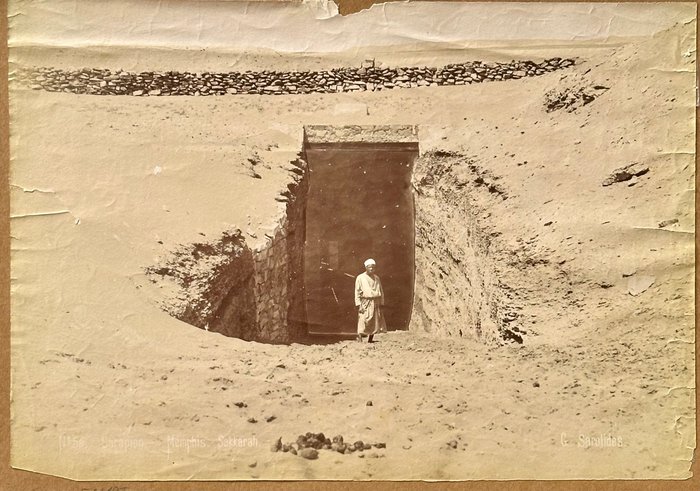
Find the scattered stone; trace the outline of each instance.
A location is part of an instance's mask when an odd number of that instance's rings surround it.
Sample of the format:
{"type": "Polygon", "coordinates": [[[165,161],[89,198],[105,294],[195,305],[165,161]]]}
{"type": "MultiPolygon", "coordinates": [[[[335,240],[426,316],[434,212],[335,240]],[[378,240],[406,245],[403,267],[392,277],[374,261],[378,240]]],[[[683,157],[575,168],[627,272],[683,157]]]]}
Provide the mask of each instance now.
{"type": "Polygon", "coordinates": [[[233,404],[239,408],[243,408],[247,407],[247,404],[243,402],[237,402],[233,404]]]}
{"type": "Polygon", "coordinates": [[[616,169],[602,182],[602,186],[609,186],[616,183],[628,181],[634,177],[639,177],[649,173],[649,167],[646,167],[638,163],[633,163],[624,167],[616,169]]]}
{"type": "Polygon", "coordinates": [[[271,445],[271,451],[274,452],[278,452],[283,446],[281,437],[277,439],[276,442],[271,445]]]}
{"type": "Polygon", "coordinates": [[[257,423],[257,420],[255,418],[251,417],[247,419],[247,422],[252,423],[257,423]]]}
{"type": "Polygon", "coordinates": [[[251,468],[255,468],[257,466],[257,462],[252,462],[254,463],[249,464],[250,469],[251,468]]]}
{"type": "Polygon", "coordinates": [[[336,435],[332,439],[328,438],[322,433],[316,433],[308,432],[305,434],[299,435],[296,440],[296,449],[293,443],[283,444],[281,438],[276,441],[271,447],[272,452],[282,451],[294,454],[300,453],[304,450],[311,449],[317,452],[319,450],[327,450],[346,455],[357,451],[359,453],[373,448],[382,449],[386,448],[386,443],[382,442],[374,443],[364,442],[359,440],[351,444],[346,444],[342,435],[336,435]]]}
{"type": "Polygon", "coordinates": [[[671,225],[677,224],[680,221],[677,219],[672,219],[668,220],[665,220],[659,223],[658,226],[660,228],[664,228],[671,225]]]}
{"type": "Polygon", "coordinates": [[[265,418],[265,421],[269,423],[270,422],[274,421],[276,418],[276,416],[272,415],[265,418]]]}
{"type": "MultiPolygon", "coordinates": [[[[561,89],[559,88],[551,90],[545,94],[545,108],[547,112],[555,111],[560,109],[564,109],[568,112],[572,112],[581,107],[589,104],[610,88],[600,85],[594,85],[585,87],[569,87],[561,89]]],[[[548,71],[564,68],[569,65],[562,62],[557,65],[549,65],[548,71]]],[[[535,75],[542,75],[537,69],[535,75]]]]}
{"type": "Polygon", "coordinates": [[[541,386],[540,385],[539,382],[536,381],[532,383],[533,387],[537,388],[541,386]]]}
{"type": "Polygon", "coordinates": [[[366,402],[366,406],[373,406],[373,402],[370,400],[366,402]]]}
{"type": "Polygon", "coordinates": [[[456,449],[458,446],[458,442],[455,440],[453,440],[447,443],[447,444],[449,448],[456,449]]]}

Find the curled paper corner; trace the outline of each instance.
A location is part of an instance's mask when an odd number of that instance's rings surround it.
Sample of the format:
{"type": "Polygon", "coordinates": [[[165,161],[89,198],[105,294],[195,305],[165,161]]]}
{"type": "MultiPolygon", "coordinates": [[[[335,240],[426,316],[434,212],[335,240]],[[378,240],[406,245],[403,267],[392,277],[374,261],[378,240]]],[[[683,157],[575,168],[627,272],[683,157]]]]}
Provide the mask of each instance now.
{"type": "Polygon", "coordinates": [[[302,4],[313,14],[314,18],[318,20],[327,19],[338,16],[339,12],[337,4],[332,0],[302,0],[302,4]]]}

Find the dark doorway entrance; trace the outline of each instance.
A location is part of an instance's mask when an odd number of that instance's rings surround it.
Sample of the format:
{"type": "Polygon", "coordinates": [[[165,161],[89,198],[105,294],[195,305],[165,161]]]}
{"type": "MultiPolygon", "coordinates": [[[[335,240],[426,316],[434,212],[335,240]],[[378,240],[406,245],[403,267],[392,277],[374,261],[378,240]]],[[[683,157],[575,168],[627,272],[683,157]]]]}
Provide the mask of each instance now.
{"type": "Polygon", "coordinates": [[[351,334],[356,332],[357,313],[354,304],[354,289],[355,277],[364,271],[363,263],[366,258],[375,258],[384,290],[385,304],[384,311],[389,331],[407,329],[412,307],[414,280],[414,215],[411,177],[413,162],[418,154],[418,143],[371,143],[359,142],[311,143],[306,140],[304,149],[309,167],[309,185],[306,206],[306,237],[304,257],[304,275],[306,312],[309,334],[351,334]]]}

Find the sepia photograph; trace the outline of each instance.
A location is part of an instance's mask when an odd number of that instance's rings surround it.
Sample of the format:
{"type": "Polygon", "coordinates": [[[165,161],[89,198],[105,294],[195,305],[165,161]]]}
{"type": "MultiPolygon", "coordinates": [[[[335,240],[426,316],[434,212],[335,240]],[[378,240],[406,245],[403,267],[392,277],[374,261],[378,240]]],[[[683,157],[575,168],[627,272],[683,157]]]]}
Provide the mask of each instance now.
{"type": "Polygon", "coordinates": [[[269,1],[123,0],[9,0],[8,8],[10,165],[10,461],[12,468],[79,481],[402,481],[690,479],[696,444],[695,277],[696,3],[475,3],[422,1],[379,3],[349,14],[331,0],[269,1]]]}

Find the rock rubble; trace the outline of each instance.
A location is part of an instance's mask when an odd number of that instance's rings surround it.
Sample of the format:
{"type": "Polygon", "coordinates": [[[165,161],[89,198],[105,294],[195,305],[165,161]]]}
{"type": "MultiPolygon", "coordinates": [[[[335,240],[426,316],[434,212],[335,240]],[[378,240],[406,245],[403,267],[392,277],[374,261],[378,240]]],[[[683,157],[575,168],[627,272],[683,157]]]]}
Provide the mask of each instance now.
{"type": "Polygon", "coordinates": [[[239,94],[251,94],[270,95],[375,91],[426,86],[445,86],[517,79],[542,75],[574,65],[574,59],[551,58],[539,63],[531,61],[512,61],[508,63],[488,63],[474,61],[437,67],[398,67],[394,68],[372,67],[354,67],[338,68],[326,71],[253,71],[220,73],[202,72],[145,72],[135,73],[119,70],[88,68],[66,70],[49,67],[32,67],[19,69],[16,73],[16,81],[32,89],[80,94],[105,95],[154,96],[201,96],[239,94]]]}
{"type": "Polygon", "coordinates": [[[382,449],[386,449],[386,444],[382,442],[376,443],[370,443],[359,440],[351,443],[344,441],[343,435],[337,435],[332,438],[328,438],[322,433],[316,433],[308,432],[305,434],[299,435],[295,443],[283,443],[281,437],[276,440],[274,444],[270,448],[272,452],[288,452],[312,460],[318,458],[318,450],[324,449],[329,450],[343,454],[350,454],[356,452],[362,452],[371,448],[382,449]]]}

